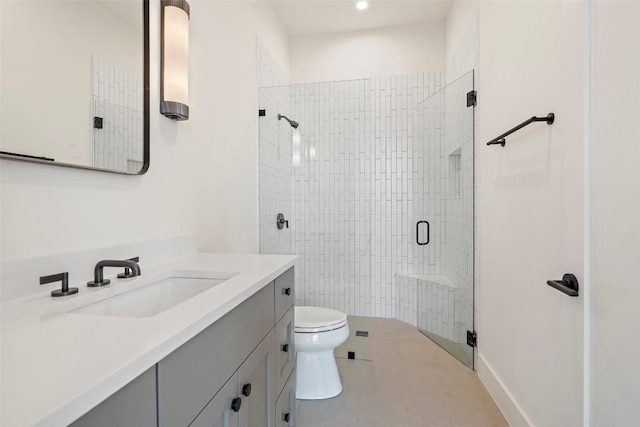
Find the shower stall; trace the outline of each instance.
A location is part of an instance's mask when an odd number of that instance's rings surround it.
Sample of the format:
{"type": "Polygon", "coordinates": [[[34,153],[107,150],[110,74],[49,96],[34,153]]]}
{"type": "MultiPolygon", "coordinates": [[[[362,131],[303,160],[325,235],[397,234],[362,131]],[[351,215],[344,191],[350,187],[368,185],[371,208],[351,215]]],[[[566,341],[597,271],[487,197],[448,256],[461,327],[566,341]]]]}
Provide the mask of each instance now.
{"type": "Polygon", "coordinates": [[[467,365],[473,368],[473,348],[467,345],[467,330],[473,336],[474,300],[474,98],[473,71],[446,85],[444,72],[427,72],[379,78],[261,87],[259,91],[259,157],[260,253],[291,253],[299,256],[296,271],[296,304],[333,308],[355,316],[396,318],[411,324],[467,365]]]}

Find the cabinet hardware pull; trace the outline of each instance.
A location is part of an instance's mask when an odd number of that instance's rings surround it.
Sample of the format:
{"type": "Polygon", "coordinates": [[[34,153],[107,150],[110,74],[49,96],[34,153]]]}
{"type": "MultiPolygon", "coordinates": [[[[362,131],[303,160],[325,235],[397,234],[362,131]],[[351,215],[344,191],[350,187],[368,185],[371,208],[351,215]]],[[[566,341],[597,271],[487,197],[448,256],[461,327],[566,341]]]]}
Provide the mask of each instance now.
{"type": "Polygon", "coordinates": [[[233,399],[231,405],[231,409],[235,412],[239,412],[241,405],[241,398],[238,397],[233,399]]]}
{"type": "Polygon", "coordinates": [[[288,352],[288,344],[283,344],[282,347],[282,351],[284,352],[288,352]]]}
{"type": "Polygon", "coordinates": [[[249,397],[251,393],[252,387],[251,383],[248,383],[244,385],[242,389],[242,394],[247,397],[249,397]]]}
{"type": "Polygon", "coordinates": [[[289,423],[290,419],[290,413],[284,413],[283,416],[283,421],[287,423],[289,423]]]}
{"type": "Polygon", "coordinates": [[[290,296],[291,294],[291,289],[292,288],[288,287],[283,290],[283,292],[284,294],[290,296]]]}

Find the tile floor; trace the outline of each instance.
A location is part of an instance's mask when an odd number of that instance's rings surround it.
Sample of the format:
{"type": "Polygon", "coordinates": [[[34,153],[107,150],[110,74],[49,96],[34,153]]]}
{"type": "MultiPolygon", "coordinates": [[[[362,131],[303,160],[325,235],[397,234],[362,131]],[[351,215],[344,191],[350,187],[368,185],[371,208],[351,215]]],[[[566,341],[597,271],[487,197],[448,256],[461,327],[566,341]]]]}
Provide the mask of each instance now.
{"type": "Polygon", "coordinates": [[[509,426],[506,421],[475,373],[467,368],[411,326],[398,320],[374,318],[372,322],[372,361],[336,359],[343,381],[344,393],[332,399],[320,401],[298,401],[297,427],[424,427],[449,426],[453,427],[478,426],[509,426]]]}

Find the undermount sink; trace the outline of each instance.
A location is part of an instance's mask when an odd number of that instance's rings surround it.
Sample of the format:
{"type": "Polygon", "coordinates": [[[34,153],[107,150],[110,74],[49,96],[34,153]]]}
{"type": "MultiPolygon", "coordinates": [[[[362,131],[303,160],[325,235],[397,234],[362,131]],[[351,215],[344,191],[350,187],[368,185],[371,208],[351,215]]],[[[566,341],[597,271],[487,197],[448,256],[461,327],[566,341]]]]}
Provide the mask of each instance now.
{"type": "Polygon", "coordinates": [[[100,315],[126,317],[150,317],[160,313],[222,283],[236,274],[218,274],[219,277],[183,277],[187,274],[173,275],[137,288],[70,311],[72,313],[94,315],[100,315]]]}

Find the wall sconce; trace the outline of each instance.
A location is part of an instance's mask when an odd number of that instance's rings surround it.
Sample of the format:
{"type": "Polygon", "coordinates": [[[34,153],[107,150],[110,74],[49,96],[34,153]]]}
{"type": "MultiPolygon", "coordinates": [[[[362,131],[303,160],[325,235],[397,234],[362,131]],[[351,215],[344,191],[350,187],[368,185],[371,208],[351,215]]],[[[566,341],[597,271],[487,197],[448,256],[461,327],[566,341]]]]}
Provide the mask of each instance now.
{"type": "Polygon", "coordinates": [[[188,51],[190,7],[186,0],[161,0],[161,90],[160,113],[171,119],[180,121],[189,119],[188,92],[188,51]]]}

